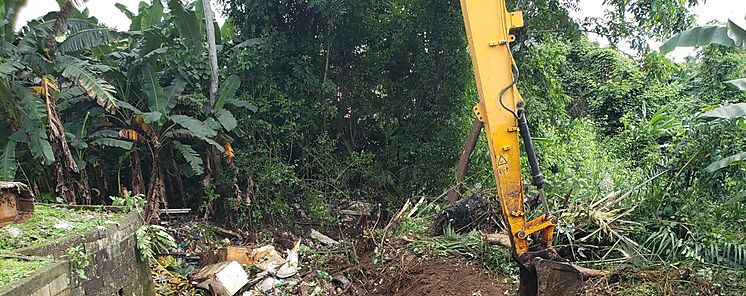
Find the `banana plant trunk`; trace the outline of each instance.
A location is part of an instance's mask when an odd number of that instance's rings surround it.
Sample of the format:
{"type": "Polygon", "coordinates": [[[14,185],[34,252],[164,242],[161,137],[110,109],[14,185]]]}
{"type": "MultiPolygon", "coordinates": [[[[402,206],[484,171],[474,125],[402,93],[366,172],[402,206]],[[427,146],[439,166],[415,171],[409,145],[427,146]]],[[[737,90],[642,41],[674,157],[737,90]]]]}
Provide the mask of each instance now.
{"type": "Polygon", "coordinates": [[[139,153],[135,152],[130,154],[130,175],[129,173],[131,183],[130,184],[131,191],[133,195],[142,194],[146,194],[145,185],[139,153]]]}
{"type": "Polygon", "coordinates": [[[77,188],[77,190],[81,197],[85,205],[92,205],[92,197],[90,188],[88,180],[88,175],[86,169],[82,169],[78,175],[79,178],[75,179],[75,183],[77,188]]]}
{"type": "Polygon", "coordinates": [[[50,92],[49,87],[44,78],[42,81],[42,86],[44,90],[45,104],[47,115],[49,141],[53,149],[55,160],[53,164],[53,168],[55,183],[55,190],[66,204],[76,204],[77,196],[72,185],[76,185],[80,186],[73,175],[79,170],[73,158],[66,140],[64,128],[57,106],[56,102],[50,92]]]}
{"type": "Polygon", "coordinates": [[[149,183],[148,185],[146,209],[145,217],[147,222],[152,223],[159,221],[160,216],[160,206],[161,202],[165,197],[165,184],[163,178],[163,171],[161,167],[159,157],[160,145],[156,144],[153,148],[152,161],[149,183]]]}

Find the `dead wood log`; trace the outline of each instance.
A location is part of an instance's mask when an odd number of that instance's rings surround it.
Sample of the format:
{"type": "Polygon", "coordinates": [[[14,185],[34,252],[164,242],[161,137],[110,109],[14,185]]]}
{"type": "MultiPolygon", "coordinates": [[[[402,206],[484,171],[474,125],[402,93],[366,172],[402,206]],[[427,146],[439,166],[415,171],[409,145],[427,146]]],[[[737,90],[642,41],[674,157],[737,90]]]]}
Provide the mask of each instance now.
{"type": "Polygon", "coordinates": [[[479,119],[475,119],[470,132],[464,145],[464,149],[461,155],[455,175],[455,181],[456,185],[449,189],[447,203],[450,204],[454,203],[459,200],[463,180],[466,174],[471,155],[474,150],[484,124],[479,119]]]}
{"type": "Polygon", "coordinates": [[[481,233],[485,242],[486,242],[491,245],[498,245],[506,248],[510,248],[512,247],[509,236],[507,234],[503,233],[481,233]]]}

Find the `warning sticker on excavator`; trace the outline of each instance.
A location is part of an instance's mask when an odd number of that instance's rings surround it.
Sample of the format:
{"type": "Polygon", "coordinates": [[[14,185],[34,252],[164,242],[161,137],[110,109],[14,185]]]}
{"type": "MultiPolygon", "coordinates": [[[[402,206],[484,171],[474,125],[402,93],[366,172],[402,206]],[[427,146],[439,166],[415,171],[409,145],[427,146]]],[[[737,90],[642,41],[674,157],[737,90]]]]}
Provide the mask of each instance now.
{"type": "Polygon", "coordinates": [[[497,172],[499,175],[503,175],[508,173],[509,169],[509,165],[507,159],[505,155],[500,155],[497,162],[497,172]]]}
{"type": "Polygon", "coordinates": [[[507,159],[505,155],[500,155],[500,156],[497,163],[498,166],[507,166],[508,164],[508,163],[507,159]]]}

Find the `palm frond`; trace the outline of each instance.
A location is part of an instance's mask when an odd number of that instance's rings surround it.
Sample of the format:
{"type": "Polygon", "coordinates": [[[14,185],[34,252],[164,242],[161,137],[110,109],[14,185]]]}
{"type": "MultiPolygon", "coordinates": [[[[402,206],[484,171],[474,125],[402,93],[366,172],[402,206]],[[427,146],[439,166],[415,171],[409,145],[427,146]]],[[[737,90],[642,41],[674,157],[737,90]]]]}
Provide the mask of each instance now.
{"type": "Polygon", "coordinates": [[[24,114],[26,118],[32,122],[41,122],[46,120],[46,109],[44,104],[39,97],[31,93],[28,88],[25,87],[18,83],[14,83],[12,87],[13,94],[18,98],[20,98],[21,106],[24,114]]]}
{"type": "Polygon", "coordinates": [[[116,40],[115,36],[110,29],[103,27],[83,30],[70,34],[58,47],[58,51],[62,53],[74,52],[100,45],[107,44],[116,40]]]}
{"type": "Polygon", "coordinates": [[[172,19],[181,37],[187,44],[192,45],[200,44],[206,39],[201,29],[201,22],[194,11],[188,10],[185,9],[179,0],[169,0],[168,5],[172,15],[172,19]]]}
{"type": "Polygon", "coordinates": [[[177,141],[173,142],[175,150],[179,152],[184,159],[186,160],[190,167],[193,175],[201,175],[204,173],[203,162],[201,158],[197,152],[190,146],[177,141]]]}
{"type": "Polygon", "coordinates": [[[233,106],[246,109],[250,111],[255,112],[258,110],[256,106],[248,102],[243,100],[233,99],[226,99],[225,104],[233,105],[233,106]]]}
{"type": "Polygon", "coordinates": [[[115,113],[119,101],[113,96],[116,92],[115,88],[110,84],[104,80],[96,77],[94,74],[84,67],[84,63],[78,62],[74,59],[61,59],[58,64],[57,68],[61,72],[62,76],[72,81],[84,90],[88,96],[96,100],[96,102],[108,112],[115,113]]]}
{"type": "Polygon", "coordinates": [[[41,161],[45,165],[51,165],[55,160],[54,153],[50,143],[48,139],[46,132],[37,126],[24,126],[24,129],[28,135],[29,139],[29,146],[31,151],[34,158],[41,161]]]}
{"type": "Polygon", "coordinates": [[[208,144],[212,146],[222,153],[226,152],[225,151],[224,147],[220,144],[214,140],[206,137],[202,137],[186,129],[171,129],[163,136],[167,138],[184,139],[192,139],[201,140],[208,144]]]}
{"type": "Polygon", "coordinates": [[[168,118],[175,123],[185,128],[199,137],[212,138],[217,136],[217,132],[206,125],[201,121],[186,115],[172,115],[168,117],[168,118]]]}
{"type": "Polygon", "coordinates": [[[112,138],[108,138],[104,137],[105,138],[99,138],[91,142],[92,145],[96,145],[112,147],[128,150],[132,149],[134,143],[127,141],[112,138]]]}
{"type": "Polygon", "coordinates": [[[89,100],[87,95],[80,87],[75,86],[71,87],[65,88],[61,91],[58,106],[58,111],[64,111],[74,106],[79,103],[84,102],[89,100]]]}
{"type": "Polygon", "coordinates": [[[90,134],[87,138],[88,139],[96,139],[105,137],[114,138],[119,137],[119,133],[115,130],[111,129],[103,129],[94,132],[90,134]]]}
{"type": "Polygon", "coordinates": [[[166,110],[165,95],[162,87],[161,87],[158,75],[151,70],[149,65],[145,65],[141,70],[143,81],[143,89],[149,99],[149,110],[152,111],[158,112],[162,115],[166,114],[166,110]]]}
{"type": "Polygon", "coordinates": [[[3,62],[0,66],[0,75],[7,76],[12,74],[16,71],[25,67],[23,64],[17,61],[10,60],[3,62]]]}
{"type": "Polygon", "coordinates": [[[230,131],[237,127],[237,121],[235,117],[233,116],[231,112],[225,109],[222,109],[217,112],[217,119],[218,121],[226,131],[230,131]]]}
{"type": "Polygon", "coordinates": [[[224,80],[222,84],[218,93],[218,98],[214,106],[214,110],[219,111],[224,107],[225,102],[229,99],[233,99],[235,93],[240,86],[241,82],[237,75],[231,75],[224,80]]]}
{"type": "Polygon", "coordinates": [[[118,132],[118,136],[121,138],[126,139],[130,141],[136,142],[140,142],[144,141],[144,137],[141,135],[136,131],[132,129],[123,129],[118,132]]]}
{"type": "Polygon", "coordinates": [[[169,86],[164,89],[165,101],[165,105],[166,111],[170,111],[174,108],[176,104],[176,100],[181,94],[184,90],[187,84],[185,80],[180,77],[176,77],[169,86]]]}

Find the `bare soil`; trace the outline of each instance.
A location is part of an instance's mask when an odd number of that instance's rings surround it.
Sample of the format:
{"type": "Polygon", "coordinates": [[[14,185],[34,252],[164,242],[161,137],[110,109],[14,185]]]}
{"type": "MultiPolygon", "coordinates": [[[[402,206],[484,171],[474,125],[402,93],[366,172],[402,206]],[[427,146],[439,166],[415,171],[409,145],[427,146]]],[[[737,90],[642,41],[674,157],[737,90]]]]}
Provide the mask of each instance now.
{"type": "Polygon", "coordinates": [[[434,257],[408,266],[384,280],[382,284],[378,286],[378,295],[410,296],[419,295],[459,296],[470,295],[512,295],[517,286],[506,283],[505,276],[488,274],[479,267],[460,258],[448,257],[434,257]]]}

